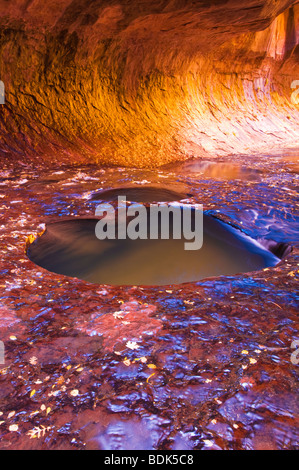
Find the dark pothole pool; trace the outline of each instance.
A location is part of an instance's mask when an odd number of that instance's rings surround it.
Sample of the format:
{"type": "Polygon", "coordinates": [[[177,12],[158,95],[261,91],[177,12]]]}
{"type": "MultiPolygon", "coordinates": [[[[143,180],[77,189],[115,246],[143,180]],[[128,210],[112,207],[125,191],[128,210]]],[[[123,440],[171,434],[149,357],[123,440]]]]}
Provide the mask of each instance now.
{"type": "MultiPolygon", "coordinates": [[[[55,273],[77,278],[98,284],[123,285],[165,285],[192,282],[211,277],[256,271],[268,267],[276,265],[280,260],[274,248],[271,252],[264,246],[237,229],[208,214],[202,213],[202,245],[200,249],[186,249],[186,239],[182,229],[182,236],[179,240],[173,236],[171,221],[169,228],[169,239],[163,239],[161,233],[161,218],[157,239],[151,239],[149,233],[147,239],[109,239],[99,240],[96,235],[96,225],[100,219],[86,218],[78,218],[55,222],[47,224],[45,232],[34,241],[27,249],[27,254],[30,260],[39,266],[55,273]]],[[[192,227],[198,210],[191,210],[191,217],[192,227]]],[[[181,205],[179,209],[183,213],[185,208],[181,205]]],[[[149,208],[147,214],[149,218],[149,208]]]]}
{"type": "Polygon", "coordinates": [[[149,185],[141,187],[136,186],[127,186],[114,188],[104,189],[96,192],[91,196],[91,200],[98,201],[117,201],[119,197],[126,197],[127,200],[136,202],[147,203],[156,202],[160,201],[167,202],[182,200],[192,196],[192,194],[180,191],[180,192],[174,189],[154,185],[150,186],[149,185]]]}

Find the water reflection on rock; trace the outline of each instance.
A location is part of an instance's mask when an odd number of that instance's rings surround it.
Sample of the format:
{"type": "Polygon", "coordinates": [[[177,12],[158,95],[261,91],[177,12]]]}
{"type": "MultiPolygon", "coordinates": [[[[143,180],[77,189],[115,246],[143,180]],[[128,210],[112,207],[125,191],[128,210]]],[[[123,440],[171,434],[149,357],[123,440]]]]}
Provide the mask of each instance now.
{"type": "Polygon", "coordinates": [[[239,179],[249,181],[260,180],[260,171],[257,169],[253,169],[243,165],[233,163],[214,161],[210,161],[196,159],[180,164],[172,164],[165,167],[171,171],[176,171],[182,174],[187,174],[191,173],[200,177],[222,180],[232,180],[239,179]]]}

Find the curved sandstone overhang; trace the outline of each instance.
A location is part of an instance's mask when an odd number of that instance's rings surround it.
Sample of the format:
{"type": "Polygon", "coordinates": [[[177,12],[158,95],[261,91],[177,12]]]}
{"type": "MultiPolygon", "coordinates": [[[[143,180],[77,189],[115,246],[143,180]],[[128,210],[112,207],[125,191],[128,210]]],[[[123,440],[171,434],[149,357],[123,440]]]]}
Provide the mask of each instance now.
{"type": "Polygon", "coordinates": [[[93,0],[20,0],[12,2],[0,0],[0,78],[5,86],[5,105],[0,105],[0,157],[3,162],[19,161],[45,164],[95,162],[102,164],[151,167],[191,157],[263,152],[297,145],[299,132],[299,109],[294,81],[299,80],[299,3],[291,0],[206,0],[202,1],[180,0],[93,0]]]}

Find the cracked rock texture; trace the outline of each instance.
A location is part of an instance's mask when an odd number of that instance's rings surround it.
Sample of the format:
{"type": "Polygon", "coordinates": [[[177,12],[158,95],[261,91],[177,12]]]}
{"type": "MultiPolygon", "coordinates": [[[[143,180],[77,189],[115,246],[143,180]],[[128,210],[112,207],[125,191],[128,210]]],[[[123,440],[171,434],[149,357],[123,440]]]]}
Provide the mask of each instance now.
{"type": "Polygon", "coordinates": [[[291,0],[206,0],[202,1],[180,0],[93,0],[18,0],[12,1],[0,0],[0,78],[5,84],[6,104],[0,106],[0,156],[2,161],[31,161],[44,164],[96,162],[113,165],[151,167],[191,157],[222,155],[239,153],[248,154],[295,146],[299,135],[299,102],[293,82],[299,79],[299,3],[291,0]]]}

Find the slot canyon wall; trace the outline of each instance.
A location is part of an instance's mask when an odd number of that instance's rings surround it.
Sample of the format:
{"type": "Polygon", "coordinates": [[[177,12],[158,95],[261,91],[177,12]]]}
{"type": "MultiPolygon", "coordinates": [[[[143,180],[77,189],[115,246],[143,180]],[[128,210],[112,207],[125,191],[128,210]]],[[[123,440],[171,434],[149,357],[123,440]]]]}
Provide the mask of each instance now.
{"type": "Polygon", "coordinates": [[[40,164],[81,163],[96,162],[100,164],[151,167],[192,157],[255,153],[273,151],[298,144],[299,126],[299,106],[296,102],[296,91],[290,85],[299,78],[299,3],[291,0],[135,0],[47,0],[0,0],[0,78],[5,84],[6,104],[0,107],[0,157],[2,162],[16,162],[40,164]]]}

